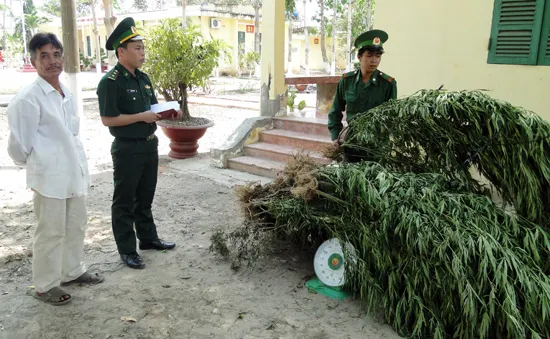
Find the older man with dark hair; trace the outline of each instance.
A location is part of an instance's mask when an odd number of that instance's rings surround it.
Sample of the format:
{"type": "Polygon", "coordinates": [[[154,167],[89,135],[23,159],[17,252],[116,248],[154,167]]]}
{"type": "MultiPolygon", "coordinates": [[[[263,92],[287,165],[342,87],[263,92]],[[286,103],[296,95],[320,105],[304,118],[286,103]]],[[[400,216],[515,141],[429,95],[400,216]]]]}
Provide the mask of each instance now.
{"type": "Polygon", "coordinates": [[[85,231],[87,227],[86,196],[90,181],[86,156],[83,145],[79,138],[80,121],[75,100],[67,88],[60,83],[59,77],[63,70],[63,45],[53,33],[38,33],[31,38],[29,45],[31,61],[38,74],[37,79],[18,93],[8,106],[8,119],[10,130],[8,145],[8,153],[16,164],[26,166],[27,186],[34,192],[33,203],[38,223],[34,238],[33,251],[33,278],[36,292],[33,297],[52,305],[61,305],[70,302],[72,297],[58,286],[74,283],[98,284],[105,279],[100,275],[87,272],[82,260],[85,231]]]}

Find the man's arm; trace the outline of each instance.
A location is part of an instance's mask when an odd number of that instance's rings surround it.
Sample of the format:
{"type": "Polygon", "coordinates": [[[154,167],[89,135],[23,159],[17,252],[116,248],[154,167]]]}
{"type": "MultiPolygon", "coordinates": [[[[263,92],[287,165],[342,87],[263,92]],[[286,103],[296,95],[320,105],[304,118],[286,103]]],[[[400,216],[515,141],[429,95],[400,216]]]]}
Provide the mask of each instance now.
{"type": "Polygon", "coordinates": [[[395,79],[392,79],[391,85],[393,86],[391,88],[390,99],[397,99],[397,84],[395,79]]]}
{"type": "Polygon", "coordinates": [[[113,127],[126,126],[138,122],[152,123],[159,120],[161,114],[157,114],[150,111],[147,111],[139,113],[133,114],[126,115],[128,114],[120,114],[119,116],[115,117],[101,116],[101,120],[104,126],[113,127]]]}
{"type": "Polygon", "coordinates": [[[331,140],[337,140],[340,132],[343,128],[342,120],[343,116],[343,112],[345,108],[346,104],[344,97],[344,79],[341,79],[338,84],[336,93],[334,98],[333,103],[328,115],[328,128],[330,132],[331,136],[331,140]]]}
{"type": "Polygon", "coordinates": [[[38,106],[24,99],[16,99],[11,102],[7,109],[8,117],[8,122],[10,130],[10,134],[8,142],[8,153],[16,165],[26,165],[27,159],[31,152],[36,138],[40,119],[40,114],[38,106]]]}
{"type": "Polygon", "coordinates": [[[133,114],[121,114],[117,104],[118,96],[118,88],[115,81],[104,77],[100,82],[97,89],[98,100],[101,119],[104,126],[115,127],[131,125],[131,124],[139,122],[152,123],[159,120],[160,115],[149,111],[133,114]]]}

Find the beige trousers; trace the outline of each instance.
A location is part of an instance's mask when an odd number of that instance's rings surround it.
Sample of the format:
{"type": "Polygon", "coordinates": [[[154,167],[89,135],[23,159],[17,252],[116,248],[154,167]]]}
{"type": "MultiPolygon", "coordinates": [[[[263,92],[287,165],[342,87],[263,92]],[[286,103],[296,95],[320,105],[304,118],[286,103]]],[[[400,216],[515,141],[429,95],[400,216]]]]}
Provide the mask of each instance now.
{"type": "Polygon", "coordinates": [[[54,287],[59,286],[61,282],[66,282],[75,279],[87,271],[82,261],[85,232],[87,225],[86,196],[64,199],[47,198],[35,192],[33,198],[34,208],[38,223],[34,238],[32,267],[33,265],[33,278],[36,291],[42,293],[47,291],[54,287]]]}

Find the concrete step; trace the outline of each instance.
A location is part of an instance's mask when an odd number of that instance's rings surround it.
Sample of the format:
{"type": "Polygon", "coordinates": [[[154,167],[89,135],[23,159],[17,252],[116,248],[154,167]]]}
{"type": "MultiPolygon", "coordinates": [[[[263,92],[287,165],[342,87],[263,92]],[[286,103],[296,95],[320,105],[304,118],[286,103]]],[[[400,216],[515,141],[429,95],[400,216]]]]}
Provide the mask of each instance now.
{"type": "Polygon", "coordinates": [[[278,172],[284,169],[284,162],[276,161],[268,159],[256,157],[246,156],[237,156],[239,157],[230,158],[228,161],[228,167],[231,169],[258,175],[270,178],[276,178],[278,172]]]}
{"type": "Polygon", "coordinates": [[[328,136],[330,135],[327,125],[328,121],[327,119],[307,118],[299,117],[277,117],[273,119],[274,128],[288,130],[298,132],[328,136]]]}
{"type": "MultiPolygon", "coordinates": [[[[302,150],[286,146],[262,142],[252,144],[244,146],[244,150],[245,154],[252,157],[268,159],[283,162],[285,162],[292,158],[294,154],[298,153],[302,150]]],[[[332,161],[329,159],[324,157],[321,153],[313,151],[305,151],[304,153],[310,156],[316,163],[323,164],[328,164],[332,161]]]]}
{"type": "Polygon", "coordinates": [[[260,134],[260,141],[267,143],[276,144],[282,146],[287,146],[296,149],[301,149],[321,152],[328,145],[332,144],[330,136],[326,135],[310,134],[308,133],[292,131],[280,129],[264,130],[260,134]]]}

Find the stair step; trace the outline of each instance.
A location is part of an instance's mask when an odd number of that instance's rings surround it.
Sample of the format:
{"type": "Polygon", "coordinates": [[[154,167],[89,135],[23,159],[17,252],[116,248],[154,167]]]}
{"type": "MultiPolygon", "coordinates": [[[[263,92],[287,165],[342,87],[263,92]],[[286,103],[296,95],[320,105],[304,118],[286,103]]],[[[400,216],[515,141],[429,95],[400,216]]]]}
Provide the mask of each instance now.
{"type": "Polygon", "coordinates": [[[239,156],[232,158],[228,159],[228,167],[232,169],[271,178],[276,178],[278,172],[284,169],[284,162],[271,160],[269,159],[256,157],[246,156],[239,156]]]}
{"type": "Polygon", "coordinates": [[[294,117],[277,117],[273,119],[275,129],[281,129],[288,130],[298,132],[330,136],[330,133],[327,126],[329,120],[325,119],[312,118],[294,117]]]}
{"type": "MultiPolygon", "coordinates": [[[[262,142],[251,144],[244,147],[245,154],[254,157],[264,158],[273,160],[278,161],[285,162],[292,158],[292,156],[299,153],[303,150],[281,145],[273,144],[262,142]]],[[[305,150],[304,154],[309,155],[316,163],[321,164],[328,164],[332,161],[329,159],[324,157],[321,153],[313,151],[309,151],[305,150]]]]}
{"type": "Polygon", "coordinates": [[[329,136],[299,132],[280,129],[264,130],[260,134],[260,141],[268,143],[286,146],[293,148],[315,151],[320,152],[328,145],[333,144],[329,136]]]}

